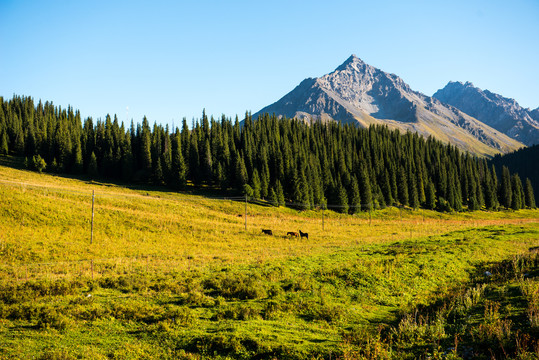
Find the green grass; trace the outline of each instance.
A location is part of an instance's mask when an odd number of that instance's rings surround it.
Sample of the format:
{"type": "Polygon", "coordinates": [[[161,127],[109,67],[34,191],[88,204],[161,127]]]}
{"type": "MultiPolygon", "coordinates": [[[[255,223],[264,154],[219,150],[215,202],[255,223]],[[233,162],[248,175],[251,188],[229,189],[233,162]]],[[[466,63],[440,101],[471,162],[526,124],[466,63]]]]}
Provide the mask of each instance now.
{"type": "Polygon", "coordinates": [[[450,214],[389,208],[352,217],[324,211],[324,229],[320,211],[298,212],[290,209],[248,204],[247,231],[244,227],[244,203],[168,192],[128,189],[112,184],[99,184],[0,167],[0,358],[70,359],[75,358],[131,359],[274,358],[284,359],[327,358],[355,359],[396,358],[511,358],[528,359],[539,358],[539,257],[527,249],[539,245],[539,210],[450,214]],[[96,191],[94,241],[90,245],[91,191],[96,191]],[[288,239],[286,231],[308,231],[310,240],[288,239]],[[262,235],[261,228],[273,229],[275,236],[262,235]]]}

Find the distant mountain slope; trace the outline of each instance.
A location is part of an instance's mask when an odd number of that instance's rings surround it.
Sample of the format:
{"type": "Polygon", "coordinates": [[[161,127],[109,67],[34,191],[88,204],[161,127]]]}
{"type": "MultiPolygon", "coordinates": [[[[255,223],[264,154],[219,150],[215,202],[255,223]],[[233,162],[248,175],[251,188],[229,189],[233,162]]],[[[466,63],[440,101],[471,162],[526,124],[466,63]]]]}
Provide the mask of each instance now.
{"type": "Polygon", "coordinates": [[[533,119],[538,122],[539,122],[539,106],[538,108],[530,111],[529,113],[532,118],[533,119]]]}
{"type": "Polygon", "coordinates": [[[354,54],[333,72],[318,78],[310,78],[303,81],[293,90],[275,103],[264,108],[253,115],[254,119],[261,114],[266,113],[299,118],[308,121],[327,121],[334,120],[366,127],[372,124],[382,124],[404,131],[416,132],[426,137],[431,136],[445,142],[452,143],[461,149],[478,155],[491,156],[500,152],[505,153],[521,148],[522,144],[462,112],[435,99],[414,91],[398,76],[386,73],[365,63],[354,54]]]}
{"type": "Polygon", "coordinates": [[[481,90],[469,82],[464,83],[460,82],[450,82],[442,89],[437,91],[433,96],[441,101],[453,106],[470,115],[499,131],[529,146],[535,144],[539,144],[539,109],[531,110],[522,108],[514,99],[510,99],[486,90],[481,90]]]}

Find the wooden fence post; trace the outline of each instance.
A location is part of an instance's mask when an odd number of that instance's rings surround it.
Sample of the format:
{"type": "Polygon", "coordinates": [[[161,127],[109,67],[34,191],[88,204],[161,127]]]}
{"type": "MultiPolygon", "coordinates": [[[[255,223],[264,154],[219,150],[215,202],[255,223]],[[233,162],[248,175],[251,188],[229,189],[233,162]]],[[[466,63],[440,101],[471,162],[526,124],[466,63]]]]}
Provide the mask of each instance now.
{"type": "Polygon", "coordinates": [[[92,190],[92,209],[91,226],[91,235],[90,244],[94,243],[93,242],[93,237],[94,219],[94,210],[95,194],[95,190],[92,190]]]}

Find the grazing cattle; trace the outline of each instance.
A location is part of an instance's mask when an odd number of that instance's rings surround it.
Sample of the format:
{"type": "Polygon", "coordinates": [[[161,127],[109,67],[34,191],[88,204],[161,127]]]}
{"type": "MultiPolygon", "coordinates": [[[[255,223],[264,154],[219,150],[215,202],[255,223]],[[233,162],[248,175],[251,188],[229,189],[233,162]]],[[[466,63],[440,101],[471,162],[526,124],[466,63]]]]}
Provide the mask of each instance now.
{"type": "Polygon", "coordinates": [[[267,235],[273,235],[272,230],[268,229],[262,229],[262,233],[263,233],[267,235]]]}
{"type": "Polygon", "coordinates": [[[287,232],[287,236],[293,237],[297,237],[299,236],[297,232],[287,232]]]}
{"type": "Polygon", "coordinates": [[[302,232],[300,229],[299,231],[300,237],[302,238],[306,237],[304,238],[308,239],[308,233],[302,232]]]}

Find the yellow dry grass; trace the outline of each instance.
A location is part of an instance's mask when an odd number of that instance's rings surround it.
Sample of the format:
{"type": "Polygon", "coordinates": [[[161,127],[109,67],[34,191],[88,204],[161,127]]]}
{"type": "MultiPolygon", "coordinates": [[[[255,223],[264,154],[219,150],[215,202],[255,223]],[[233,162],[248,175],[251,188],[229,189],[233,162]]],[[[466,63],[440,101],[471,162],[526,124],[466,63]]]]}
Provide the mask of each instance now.
{"type": "Polygon", "coordinates": [[[421,210],[414,211],[391,208],[351,216],[321,210],[301,211],[280,207],[247,204],[247,228],[245,228],[245,202],[235,201],[163,191],[135,190],[112,184],[103,184],[43,174],[0,166],[0,259],[4,265],[25,266],[40,263],[56,263],[95,259],[103,262],[108,259],[114,264],[134,258],[145,259],[139,266],[151,267],[160,262],[161,267],[180,268],[229,264],[261,262],[294,256],[312,255],[333,252],[341,248],[348,248],[444,233],[465,228],[539,221],[539,210],[445,214],[421,210]],[[309,234],[309,239],[289,238],[285,233],[300,230],[309,234]],[[95,208],[93,242],[91,236],[92,194],[95,190],[95,208]],[[274,236],[263,235],[261,229],[272,229],[274,236]]]}

